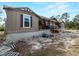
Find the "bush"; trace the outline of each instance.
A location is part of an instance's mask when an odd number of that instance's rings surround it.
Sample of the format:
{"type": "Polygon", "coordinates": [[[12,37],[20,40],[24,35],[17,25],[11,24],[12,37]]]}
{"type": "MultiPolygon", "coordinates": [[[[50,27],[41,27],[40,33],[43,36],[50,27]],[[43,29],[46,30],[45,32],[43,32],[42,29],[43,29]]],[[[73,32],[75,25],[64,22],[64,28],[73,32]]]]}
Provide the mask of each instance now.
{"type": "Polygon", "coordinates": [[[0,31],[4,31],[4,28],[0,27],[0,31]]]}

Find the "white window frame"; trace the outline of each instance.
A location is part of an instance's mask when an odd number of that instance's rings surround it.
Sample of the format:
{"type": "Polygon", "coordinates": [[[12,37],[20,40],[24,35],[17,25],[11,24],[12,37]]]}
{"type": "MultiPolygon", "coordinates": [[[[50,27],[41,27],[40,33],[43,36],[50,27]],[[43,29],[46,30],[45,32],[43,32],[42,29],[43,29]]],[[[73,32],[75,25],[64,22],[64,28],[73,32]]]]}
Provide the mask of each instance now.
{"type": "Polygon", "coordinates": [[[31,15],[23,14],[23,28],[31,28],[31,17],[30,19],[31,15]],[[24,20],[25,22],[24,17],[24,15],[29,16],[29,27],[24,26],[25,24],[24,20]]]}

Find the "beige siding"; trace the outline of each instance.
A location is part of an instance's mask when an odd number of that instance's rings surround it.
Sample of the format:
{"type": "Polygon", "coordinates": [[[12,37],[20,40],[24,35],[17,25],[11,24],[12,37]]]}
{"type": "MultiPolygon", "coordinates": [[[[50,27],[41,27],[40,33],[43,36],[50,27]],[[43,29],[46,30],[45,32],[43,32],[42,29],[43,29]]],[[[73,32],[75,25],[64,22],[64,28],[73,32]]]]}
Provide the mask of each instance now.
{"type": "Polygon", "coordinates": [[[7,18],[6,27],[6,31],[7,33],[20,32],[25,32],[38,31],[39,29],[39,25],[38,27],[39,22],[38,24],[39,18],[35,15],[24,11],[16,10],[6,10],[7,18]],[[21,13],[29,14],[27,15],[32,15],[32,28],[24,28],[20,27],[20,14],[23,14],[21,13]]]}

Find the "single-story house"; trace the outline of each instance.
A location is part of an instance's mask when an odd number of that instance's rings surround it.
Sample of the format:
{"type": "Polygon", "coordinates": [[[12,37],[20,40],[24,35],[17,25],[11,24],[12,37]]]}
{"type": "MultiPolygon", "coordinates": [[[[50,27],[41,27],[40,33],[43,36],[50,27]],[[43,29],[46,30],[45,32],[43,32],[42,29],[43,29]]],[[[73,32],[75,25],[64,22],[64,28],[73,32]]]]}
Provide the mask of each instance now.
{"type": "Polygon", "coordinates": [[[28,36],[29,37],[34,35],[38,35],[38,36],[42,34],[44,32],[49,32],[50,26],[53,25],[57,25],[59,28],[59,24],[60,24],[58,21],[54,20],[51,19],[43,16],[40,16],[31,10],[30,8],[26,7],[12,7],[4,6],[4,8],[3,8],[6,12],[7,16],[7,20],[5,22],[5,33],[7,34],[6,38],[7,36],[7,39],[15,39],[26,38],[28,36]]]}

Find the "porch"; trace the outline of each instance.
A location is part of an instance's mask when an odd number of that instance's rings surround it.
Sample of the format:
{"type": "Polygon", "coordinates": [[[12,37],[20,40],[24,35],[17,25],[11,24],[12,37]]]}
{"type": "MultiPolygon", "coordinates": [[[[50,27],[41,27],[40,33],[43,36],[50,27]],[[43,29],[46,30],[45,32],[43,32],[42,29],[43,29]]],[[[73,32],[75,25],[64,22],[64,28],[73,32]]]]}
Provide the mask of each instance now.
{"type": "Polygon", "coordinates": [[[61,23],[58,22],[53,20],[42,19],[40,20],[39,21],[39,30],[43,30],[47,29],[52,31],[53,32],[58,31],[59,32],[61,27],[61,23]]]}

